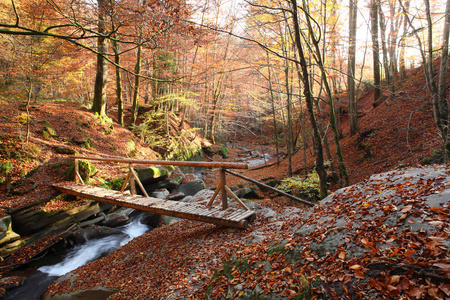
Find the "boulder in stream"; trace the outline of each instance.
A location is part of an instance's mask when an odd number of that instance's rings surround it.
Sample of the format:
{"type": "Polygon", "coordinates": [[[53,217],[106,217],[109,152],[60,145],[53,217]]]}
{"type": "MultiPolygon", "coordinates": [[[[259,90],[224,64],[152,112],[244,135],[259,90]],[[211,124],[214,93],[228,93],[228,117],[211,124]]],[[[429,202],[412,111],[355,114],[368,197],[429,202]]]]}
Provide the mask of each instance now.
{"type": "Polygon", "coordinates": [[[120,230],[121,229],[112,228],[104,226],[98,226],[94,225],[96,226],[90,226],[86,228],[81,228],[73,232],[71,236],[68,238],[71,240],[76,244],[82,244],[86,242],[88,240],[96,239],[112,235],[123,235],[125,239],[127,235],[120,230]]]}
{"type": "Polygon", "coordinates": [[[100,224],[109,227],[115,227],[127,224],[130,222],[129,216],[134,210],[135,209],[122,207],[115,211],[106,215],[104,220],[100,224]]]}
{"type": "Polygon", "coordinates": [[[196,194],[200,191],[205,189],[207,187],[206,186],[203,180],[199,179],[196,179],[180,185],[177,190],[178,192],[182,192],[186,195],[188,196],[192,196],[196,194]]]}

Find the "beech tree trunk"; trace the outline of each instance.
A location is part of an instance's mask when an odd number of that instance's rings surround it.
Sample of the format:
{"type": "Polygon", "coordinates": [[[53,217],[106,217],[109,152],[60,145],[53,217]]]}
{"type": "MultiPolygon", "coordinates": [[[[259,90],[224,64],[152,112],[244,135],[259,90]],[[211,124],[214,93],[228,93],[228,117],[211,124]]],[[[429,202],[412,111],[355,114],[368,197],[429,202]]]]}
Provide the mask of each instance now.
{"type": "Polygon", "coordinates": [[[276,150],[277,164],[278,166],[280,162],[279,151],[278,130],[277,124],[275,106],[275,99],[273,91],[273,87],[271,79],[271,68],[270,64],[269,53],[266,52],[267,59],[268,75],[269,86],[271,98],[271,104],[273,119],[273,123],[275,139],[276,150]]]}
{"type": "Polygon", "coordinates": [[[93,113],[98,113],[98,115],[102,116],[106,115],[106,110],[107,98],[106,91],[108,74],[107,73],[108,66],[105,57],[108,52],[108,40],[106,37],[107,28],[106,11],[107,0],[98,0],[98,30],[99,34],[97,40],[98,46],[97,44],[98,50],[97,59],[96,76],[94,89],[94,93],[92,109],[93,113]]]}
{"type": "Polygon", "coordinates": [[[381,37],[381,41],[383,56],[383,69],[384,67],[385,78],[388,84],[389,85],[391,81],[390,76],[389,65],[388,56],[388,52],[386,44],[386,25],[384,16],[380,2],[376,1],[378,9],[379,22],[380,28],[381,37]]]}
{"type": "Polygon", "coordinates": [[[116,92],[118,111],[118,117],[117,115],[119,125],[123,126],[124,125],[123,118],[123,99],[122,90],[123,92],[122,84],[121,71],[120,66],[119,68],[121,62],[120,59],[119,47],[118,42],[114,39],[113,44],[114,55],[116,66],[116,92]]]}
{"type": "Polygon", "coordinates": [[[374,96],[374,103],[380,98],[381,94],[381,84],[380,67],[379,50],[378,27],[378,0],[371,0],[371,6],[370,10],[371,14],[371,35],[372,39],[373,61],[373,76],[375,89],[374,96]]]}
{"type": "Polygon", "coordinates": [[[443,126],[442,139],[443,143],[444,157],[445,162],[448,163],[450,158],[450,112],[449,105],[447,101],[447,69],[449,53],[449,46],[450,24],[450,0],[447,0],[446,6],[444,27],[442,41],[441,59],[439,75],[439,84],[438,86],[440,117],[443,121],[442,120],[443,126]]]}
{"type": "Polygon", "coordinates": [[[137,117],[139,105],[139,96],[140,80],[139,73],[140,75],[142,57],[141,59],[142,47],[139,43],[139,45],[137,49],[136,59],[135,70],[134,70],[136,75],[135,76],[134,88],[132,105],[131,120],[131,124],[135,124],[137,117]]]}
{"type": "MultiPolygon", "coordinates": [[[[405,56],[406,40],[408,24],[406,17],[404,17],[403,22],[403,34],[400,45],[399,67],[400,79],[405,81],[406,77],[406,69],[405,56]]],[[[409,8],[410,2],[409,0],[406,0],[404,6],[407,14],[409,12],[409,8]]]]}
{"type": "Polygon", "coordinates": [[[356,52],[356,42],[357,20],[357,0],[349,0],[349,15],[350,19],[349,24],[349,39],[348,62],[348,74],[347,78],[348,84],[348,106],[349,112],[350,132],[351,137],[356,134],[358,130],[357,115],[357,110],[356,95],[355,86],[356,64],[355,54],[356,52]]]}

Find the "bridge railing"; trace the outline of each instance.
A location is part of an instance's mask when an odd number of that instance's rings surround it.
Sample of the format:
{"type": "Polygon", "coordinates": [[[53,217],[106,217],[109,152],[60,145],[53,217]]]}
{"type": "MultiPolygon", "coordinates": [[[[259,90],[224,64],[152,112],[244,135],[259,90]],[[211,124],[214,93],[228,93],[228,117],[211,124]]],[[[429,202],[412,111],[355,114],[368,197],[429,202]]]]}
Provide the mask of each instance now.
{"type": "Polygon", "coordinates": [[[226,169],[248,169],[248,163],[216,162],[184,161],[143,160],[101,157],[75,156],[71,156],[75,161],[75,182],[79,182],[84,183],[79,173],[79,167],[78,160],[85,160],[107,162],[113,162],[127,164],[129,170],[126,178],[121,188],[121,192],[123,192],[129,183],[131,194],[136,194],[136,183],[137,183],[146,197],[149,197],[139,178],[133,169],[133,165],[163,165],[180,166],[195,167],[218,168],[220,169],[220,176],[219,184],[216,189],[215,192],[207,205],[211,207],[218,194],[221,194],[222,209],[228,209],[228,201],[227,197],[228,193],[243,209],[249,210],[249,209],[242,200],[237,197],[226,184],[226,173],[230,171],[226,169]]]}

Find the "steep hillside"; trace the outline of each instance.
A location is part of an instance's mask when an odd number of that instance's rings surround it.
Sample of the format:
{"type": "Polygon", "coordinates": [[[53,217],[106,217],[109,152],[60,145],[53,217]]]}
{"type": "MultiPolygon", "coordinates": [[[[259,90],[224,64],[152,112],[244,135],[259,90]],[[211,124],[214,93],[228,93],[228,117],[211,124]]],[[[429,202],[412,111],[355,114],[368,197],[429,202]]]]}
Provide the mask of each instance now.
{"type": "MultiPolygon", "coordinates": [[[[1,196],[0,207],[3,211],[20,208],[37,202],[49,200],[56,192],[47,184],[64,179],[69,165],[66,158],[69,154],[115,156],[148,159],[155,159],[159,156],[152,151],[127,129],[120,126],[108,119],[102,120],[94,115],[87,109],[81,107],[79,103],[46,101],[31,104],[28,113],[25,108],[25,103],[18,101],[2,102],[0,109],[0,124],[1,132],[0,155],[0,192],[1,196]],[[27,129],[29,129],[29,134],[27,143],[27,129]]],[[[122,172],[117,168],[108,168],[107,173],[101,172],[105,177],[119,176],[113,172],[122,172]]],[[[58,201],[53,201],[55,209],[59,209],[58,201]]]]}
{"type": "MultiPolygon", "coordinates": [[[[341,145],[351,184],[359,182],[370,177],[372,174],[409,166],[414,166],[423,162],[439,162],[439,139],[433,119],[433,113],[429,95],[425,86],[425,80],[421,68],[409,70],[406,81],[398,82],[398,87],[394,97],[390,96],[387,85],[383,87],[382,101],[374,105],[373,96],[373,88],[360,92],[358,100],[358,117],[359,127],[358,134],[351,137],[349,131],[346,94],[339,95],[337,102],[341,132],[341,145]]],[[[274,154],[273,133],[273,127],[269,121],[263,135],[257,137],[242,135],[237,140],[230,143],[274,154]]],[[[288,177],[288,158],[283,157],[280,166],[276,165],[253,171],[246,171],[244,174],[252,178],[260,179],[270,177],[280,178],[288,177]]],[[[294,174],[298,176],[305,174],[304,152],[302,148],[298,148],[292,160],[294,174]]],[[[312,147],[310,142],[309,148],[306,152],[308,170],[312,169],[315,159],[312,155],[312,147]]],[[[331,147],[331,154],[335,155],[332,133],[328,130],[328,137],[331,147]]],[[[327,108],[325,107],[322,116],[327,120],[327,108]]],[[[233,184],[241,182],[238,178],[231,178],[233,184]]],[[[273,159],[266,163],[269,165],[277,161],[273,159]]],[[[330,190],[335,190],[338,186],[332,185],[330,190]]],[[[280,149],[286,154],[286,148],[280,149]]]]}

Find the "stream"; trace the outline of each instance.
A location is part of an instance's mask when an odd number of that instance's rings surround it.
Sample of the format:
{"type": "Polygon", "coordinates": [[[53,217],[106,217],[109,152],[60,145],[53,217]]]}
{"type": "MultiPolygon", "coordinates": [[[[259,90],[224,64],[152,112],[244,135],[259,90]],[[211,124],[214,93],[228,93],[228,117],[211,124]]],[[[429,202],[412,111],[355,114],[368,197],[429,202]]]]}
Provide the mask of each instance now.
{"type": "Polygon", "coordinates": [[[19,271],[14,275],[26,277],[23,286],[10,290],[4,299],[31,300],[39,300],[41,296],[50,284],[59,277],[91,261],[95,260],[108,254],[114,250],[124,245],[134,238],[148,232],[151,228],[146,225],[141,223],[141,215],[131,218],[131,222],[117,228],[121,230],[123,234],[112,235],[97,239],[87,240],[84,244],[76,246],[68,250],[67,254],[58,262],[53,262],[48,265],[44,265],[37,268],[30,268],[19,271]]]}
{"type": "Polygon", "coordinates": [[[273,157],[273,156],[267,153],[265,153],[264,152],[263,157],[259,158],[254,158],[250,157],[245,159],[245,162],[247,162],[250,168],[258,166],[264,164],[270,159],[273,157]]]}

